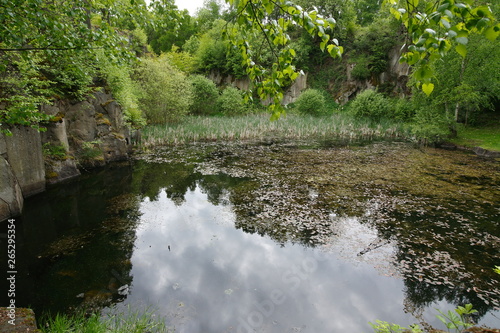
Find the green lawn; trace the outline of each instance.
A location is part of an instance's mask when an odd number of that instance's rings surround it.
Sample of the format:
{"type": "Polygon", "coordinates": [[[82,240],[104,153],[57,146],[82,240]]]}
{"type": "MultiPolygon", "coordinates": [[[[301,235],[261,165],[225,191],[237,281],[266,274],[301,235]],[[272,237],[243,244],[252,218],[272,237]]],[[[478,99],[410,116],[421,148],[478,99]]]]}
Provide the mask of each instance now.
{"type": "Polygon", "coordinates": [[[453,139],[452,142],[459,145],[470,147],[474,147],[478,146],[485,149],[495,151],[500,151],[500,124],[499,126],[487,127],[480,128],[468,127],[464,127],[459,129],[457,138],[453,139]]]}

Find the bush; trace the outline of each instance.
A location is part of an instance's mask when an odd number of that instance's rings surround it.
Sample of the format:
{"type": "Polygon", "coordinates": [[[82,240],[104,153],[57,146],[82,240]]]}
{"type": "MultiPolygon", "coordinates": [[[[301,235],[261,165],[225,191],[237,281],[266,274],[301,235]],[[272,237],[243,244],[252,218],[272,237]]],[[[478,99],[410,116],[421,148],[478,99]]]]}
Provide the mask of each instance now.
{"type": "Polygon", "coordinates": [[[139,102],[142,109],[145,111],[148,122],[152,124],[162,124],[179,121],[182,117],[188,113],[192,100],[192,90],[191,85],[186,76],[176,68],[170,65],[166,56],[162,56],[157,58],[144,58],[135,70],[133,77],[137,83],[140,94],[139,102]]]}
{"type": "Polygon", "coordinates": [[[416,112],[413,123],[411,128],[412,132],[421,143],[426,144],[437,143],[441,142],[451,134],[450,129],[453,123],[453,120],[447,117],[445,113],[434,107],[421,107],[416,112]]]}
{"type": "Polygon", "coordinates": [[[378,121],[383,117],[389,116],[390,109],[389,105],[390,103],[388,99],[381,94],[373,90],[368,89],[362,92],[356,96],[349,106],[349,110],[354,116],[358,118],[365,117],[378,121]]]}
{"type": "Polygon", "coordinates": [[[368,79],[371,77],[371,73],[369,67],[369,63],[368,59],[364,57],[361,57],[356,60],[355,59],[355,63],[354,67],[351,72],[351,76],[356,80],[363,81],[368,79]]]}
{"type": "Polygon", "coordinates": [[[245,113],[247,110],[246,104],[245,106],[242,93],[237,89],[233,87],[228,87],[223,90],[217,101],[217,105],[219,110],[225,115],[236,115],[245,113]]]}
{"type": "Polygon", "coordinates": [[[219,94],[217,87],[213,81],[201,75],[194,75],[189,78],[189,80],[192,86],[193,96],[193,102],[190,108],[190,113],[197,115],[209,115],[213,114],[217,112],[217,101],[219,94]]]}
{"type": "Polygon", "coordinates": [[[325,98],[322,92],[318,90],[314,89],[307,89],[298,97],[295,103],[295,107],[300,113],[305,114],[317,116],[321,115],[325,113],[325,98]]]}
{"type": "Polygon", "coordinates": [[[139,93],[140,93],[131,77],[130,68],[129,66],[121,66],[116,63],[113,63],[102,51],[98,51],[98,66],[100,74],[106,82],[114,97],[123,110],[126,122],[133,128],[139,128],[145,125],[145,119],[139,107],[139,93]]]}
{"type": "Polygon", "coordinates": [[[415,116],[416,109],[412,101],[403,98],[399,98],[394,101],[393,107],[393,117],[395,120],[404,122],[409,121],[415,116]]]}

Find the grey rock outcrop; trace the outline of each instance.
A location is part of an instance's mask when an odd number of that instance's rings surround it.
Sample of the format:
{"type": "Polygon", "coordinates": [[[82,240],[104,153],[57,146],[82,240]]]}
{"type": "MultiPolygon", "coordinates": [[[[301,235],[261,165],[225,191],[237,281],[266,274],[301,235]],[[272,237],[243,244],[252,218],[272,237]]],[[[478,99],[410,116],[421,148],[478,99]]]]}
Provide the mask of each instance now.
{"type": "Polygon", "coordinates": [[[79,102],[74,102],[67,100],[60,100],[51,105],[42,106],[42,111],[52,116],[52,121],[46,125],[46,131],[41,133],[34,129],[22,126],[9,128],[13,135],[9,136],[0,133],[0,221],[21,213],[25,198],[44,191],[47,183],[55,183],[70,179],[80,175],[80,169],[86,169],[90,167],[102,166],[114,161],[124,160],[128,158],[132,148],[129,130],[125,123],[121,108],[114,100],[110,94],[104,91],[98,91],[79,102]]]}
{"type": "Polygon", "coordinates": [[[12,136],[0,135],[0,221],[20,214],[24,203],[24,198],[36,194],[45,190],[45,171],[41,147],[40,134],[34,129],[22,127],[11,128],[12,136]]]}
{"type": "Polygon", "coordinates": [[[11,127],[12,136],[5,136],[6,152],[7,160],[10,165],[22,191],[25,198],[41,192],[45,191],[45,171],[40,134],[36,129],[25,127],[11,127]]]}

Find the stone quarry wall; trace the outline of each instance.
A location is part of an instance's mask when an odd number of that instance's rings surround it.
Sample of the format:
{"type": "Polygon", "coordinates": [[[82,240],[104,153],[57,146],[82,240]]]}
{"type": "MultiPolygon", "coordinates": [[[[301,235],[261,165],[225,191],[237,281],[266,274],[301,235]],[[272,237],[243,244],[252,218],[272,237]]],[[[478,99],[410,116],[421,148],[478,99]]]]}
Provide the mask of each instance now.
{"type": "MultiPolygon", "coordinates": [[[[241,90],[249,90],[251,86],[251,82],[249,78],[236,78],[230,75],[223,75],[218,72],[214,71],[208,76],[216,85],[221,86],[227,85],[235,87],[241,90]]],[[[298,97],[307,87],[307,73],[303,74],[305,75],[300,75],[289,88],[285,93],[282,103],[286,105],[295,102],[298,97]]],[[[268,100],[261,101],[264,105],[268,105],[271,101],[269,98],[268,100]]]]}
{"type": "Polygon", "coordinates": [[[367,80],[360,81],[356,80],[352,77],[352,71],[356,64],[346,64],[346,70],[347,78],[346,82],[343,82],[341,90],[337,92],[335,98],[336,102],[342,105],[355,98],[357,94],[367,89],[373,89],[385,83],[390,82],[393,86],[393,92],[402,97],[410,95],[410,90],[407,85],[410,74],[410,68],[407,64],[399,62],[402,52],[401,48],[399,46],[393,48],[388,55],[389,59],[387,69],[378,75],[374,76],[367,80]]]}
{"type": "Polygon", "coordinates": [[[132,147],[128,128],[123,118],[122,110],[110,94],[103,91],[99,91],[78,102],[74,102],[67,100],[60,100],[52,105],[43,106],[42,111],[54,117],[52,121],[46,126],[47,130],[42,132],[26,127],[11,127],[12,136],[0,135],[0,221],[21,214],[24,198],[44,191],[47,184],[57,183],[80,175],[80,170],[101,166],[114,161],[124,160],[128,158],[132,147]]]}

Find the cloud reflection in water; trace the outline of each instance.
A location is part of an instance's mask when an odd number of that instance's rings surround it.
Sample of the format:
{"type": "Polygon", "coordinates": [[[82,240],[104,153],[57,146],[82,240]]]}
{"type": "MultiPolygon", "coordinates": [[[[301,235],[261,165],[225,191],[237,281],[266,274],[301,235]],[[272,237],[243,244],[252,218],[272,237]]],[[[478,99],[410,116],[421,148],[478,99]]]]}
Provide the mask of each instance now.
{"type": "Polygon", "coordinates": [[[132,262],[133,283],[126,304],[155,304],[170,326],[176,326],[176,332],[245,332],[251,329],[267,332],[287,332],[292,330],[304,332],[340,331],[365,332],[370,330],[368,322],[377,319],[391,320],[403,324],[415,322],[411,317],[402,313],[404,297],[402,281],[380,275],[369,264],[361,262],[354,264],[338,257],[334,252],[308,248],[298,245],[288,245],[281,247],[268,237],[245,233],[234,227],[234,215],[230,205],[213,206],[198,186],[194,191],[187,192],[183,205],[175,205],[162,190],[157,201],[144,200],[141,205],[141,222],[136,232],[137,236],[132,262]]]}

